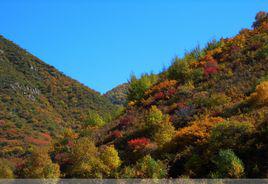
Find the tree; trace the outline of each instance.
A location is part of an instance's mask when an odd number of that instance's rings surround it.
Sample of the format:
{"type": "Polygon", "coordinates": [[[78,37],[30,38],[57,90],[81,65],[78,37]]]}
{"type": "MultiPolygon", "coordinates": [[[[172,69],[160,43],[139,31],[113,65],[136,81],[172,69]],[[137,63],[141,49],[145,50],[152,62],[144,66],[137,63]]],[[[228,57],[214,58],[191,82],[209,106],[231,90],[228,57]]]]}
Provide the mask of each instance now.
{"type": "Polygon", "coordinates": [[[189,63],[187,61],[180,59],[177,57],[175,57],[171,66],[168,70],[167,73],[168,73],[167,75],[169,79],[174,79],[183,82],[188,82],[191,76],[191,71],[189,63]]]}
{"type": "Polygon", "coordinates": [[[257,104],[267,104],[268,102],[268,81],[265,81],[263,82],[258,85],[257,84],[256,90],[255,92],[251,94],[250,99],[252,101],[256,103],[257,104]]]}
{"type": "Polygon", "coordinates": [[[163,146],[166,143],[172,140],[172,139],[175,134],[175,129],[170,120],[169,116],[165,116],[156,106],[152,106],[146,116],[146,125],[149,130],[150,130],[152,138],[159,146],[163,146]]]}
{"type": "Polygon", "coordinates": [[[48,153],[48,150],[44,148],[34,148],[29,158],[27,158],[26,162],[22,169],[22,177],[27,178],[49,178],[47,179],[59,178],[60,176],[60,169],[58,164],[53,163],[48,153]]]}
{"type": "Polygon", "coordinates": [[[123,169],[122,174],[123,177],[126,178],[150,178],[154,179],[159,178],[164,178],[167,174],[167,168],[166,164],[161,161],[157,161],[153,159],[149,154],[141,159],[133,166],[129,166],[123,169]]]}
{"type": "Polygon", "coordinates": [[[71,158],[73,163],[71,168],[69,172],[70,177],[87,178],[99,178],[103,177],[103,173],[104,173],[106,168],[105,166],[98,157],[98,149],[90,139],[86,138],[80,138],[73,147],[71,155],[72,154],[71,158]]]}
{"type": "Polygon", "coordinates": [[[108,166],[108,174],[110,174],[112,170],[114,170],[118,168],[121,164],[121,161],[117,151],[114,147],[113,145],[111,146],[105,146],[102,150],[101,148],[100,158],[105,165],[108,166]]]}
{"type": "Polygon", "coordinates": [[[239,178],[243,176],[244,174],[244,166],[242,162],[235,154],[232,150],[228,149],[226,150],[220,150],[219,154],[213,159],[212,158],[212,162],[216,165],[217,169],[214,173],[211,173],[211,177],[218,178],[239,178]]]}
{"type": "Polygon", "coordinates": [[[255,18],[255,22],[253,24],[253,28],[256,28],[262,25],[263,22],[268,22],[268,13],[262,11],[258,13],[257,14],[255,18]]]}
{"type": "Polygon", "coordinates": [[[87,126],[92,127],[101,127],[105,125],[105,121],[103,120],[99,114],[92,112],[91,112],[88,119],[85,123],[86,128],[87,126]]]}
{"type": "Polygon", "coordinates": [[[243,144],[244,140],[252,134],[254,130],[254,126],[249,122],[243,122],[229,121],[225,121],[215,125],[212,129],[210,140],[211,146],[218,148],[224,148],[241,149],[241,147],[246,146],[243,144]]]}
{"type": "Polygon", "coordinates": [[[143,98],[144,95],[146,90],[147,90],[153,85],[157,82],[158,78],[157,75],[151,74],[143,74],[140,79],[137,79],[135,75],[132,75],[130,80],[129,83],[129,88],[128,101],[138,101],[143,98]]]}
{"type": "Polygon", "coordinates": [[[14,178],[13,170],[13,166],[12,165],[8,160],[4,159],[0,159],[0,179],[9,179],[14,178]]]}

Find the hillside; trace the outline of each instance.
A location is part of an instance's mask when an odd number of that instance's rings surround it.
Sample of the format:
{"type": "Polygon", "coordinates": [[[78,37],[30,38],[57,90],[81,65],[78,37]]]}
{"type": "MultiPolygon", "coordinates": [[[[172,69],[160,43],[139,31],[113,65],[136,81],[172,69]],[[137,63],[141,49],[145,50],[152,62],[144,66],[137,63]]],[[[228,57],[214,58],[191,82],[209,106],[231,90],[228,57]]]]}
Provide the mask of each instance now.
{"type": "Polygon", "coordinates": [[[129,102],[125,114],[116,121],[106,126],[99,134],[107,137],[99,136],[98,145],[115,145],[124,164],[120,172],[120,177],[155,177],[226,178],[255,177],[259,178],[268,177],[268,126],[268,21],[268,13],[260,12],[256,17],[252,30],[242,29],[236,37],[210,41],[204,49],[197,48],[185,54],[184,58],[174,58],[173,63],[167,70],[157,76],[151,75],[144,75],[139,79],[133,77],[130,82],[129,102]],[[150,168],[147,164],[155,161],[154,167],[150,168]],[[167,172],[160,173],[161,169],[167,172]]]}
{"type": "Polygon", "coordinates": [[[105,93],[104,96],[108,98],[113,104],[118,105],[126,105],[128,92],[129,85],[126,83],[119,85],[114,88],[111,90],[105,93]]]}
{"type": "Polygon", "coordinates": [[[30,145],[39,145],[48,144],[50,137],[58,137],[67,128],[71,128],[78,131],[84,123],[89,120],[92,115],[96,116],[99,115],[104,121],[109,121],[116,110],[115,106],[111,104],[109,100],[101,95],[76,81],[68,77],[29,53],[15,44],[1,36],[0,39],[0,126],[0,155],[6,157],[13,156],[17,156],[24,153],[26,147],[30,145]]]}

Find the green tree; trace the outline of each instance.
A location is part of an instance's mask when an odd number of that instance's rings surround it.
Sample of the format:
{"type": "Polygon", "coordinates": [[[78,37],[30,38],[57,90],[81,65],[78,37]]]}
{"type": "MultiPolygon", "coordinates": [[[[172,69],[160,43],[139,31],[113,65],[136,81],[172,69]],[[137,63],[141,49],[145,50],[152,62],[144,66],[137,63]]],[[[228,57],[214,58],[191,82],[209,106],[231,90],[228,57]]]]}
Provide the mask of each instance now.
{"type": "Polygon", "coordinates": [[[85,122],[85,126],[94,127],[101,127],[105,125],[105,121],[102,119],[100,115],[94,112],[91,112],[89,115],[89,117],[87,121],[85,122]]]}
{"type": "Polygon", "coordinates": [[[150,87],[156,83],[158,79],[157,75],[151,74],[143,74],[140,79],[136,79],[138,78],[134,75],[132,75],[130,80],[129,83],[129,88],[128,101],[138,101],[144,97],[145,91],[149,89],[150,87]]]}
{"type": "Polygon", "coordinates": [[[218,178],[241,178],[244,174],[244,166],[242,162],[235,154],[232,150],[228,149],[226,150],[220,150],[219,154],[213,159],[212,158],[212,162],[216,165],[217,169],[215,172],[211,173],[211,177],[218,178]]]}
{"type": "Polygon", "coordinates": [[[210,140],[211,146],[218,148],[224,148],[241,149],[241,147],[245,146],[243,143],[243,139],[250,136],[254,131],[254,126],[249,122],[226,121],[225,121],[219,123],[215,125],[212,129],[210,140]]]}
{"type": "Polygon", "coordinates": [[[180,81],[184,83],[185,82],[189,81],[191,78],[191,71],[190,67],[189,62],[186,61],[177,57],[173,60],[173,62],[171,66],[168,70],[167,75],[169,79],[172,79],[180,81]]]}

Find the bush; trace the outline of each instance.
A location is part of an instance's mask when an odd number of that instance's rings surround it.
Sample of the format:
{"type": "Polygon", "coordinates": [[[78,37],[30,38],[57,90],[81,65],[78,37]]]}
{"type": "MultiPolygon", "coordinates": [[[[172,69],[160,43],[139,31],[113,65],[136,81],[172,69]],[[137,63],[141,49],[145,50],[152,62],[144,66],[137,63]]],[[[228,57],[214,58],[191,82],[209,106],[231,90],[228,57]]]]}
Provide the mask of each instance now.
{"type": "Polygon", "coordinates": [[[146,138],[138,138],[136,139],[132,139],[128,141],[128,145],[131,149],[135,151],[142,150],[148,145],[150,144],[150,140],[146,138]]]}
{"type": "Polygon", "coordinates": [[[219,154],[213,159],[212,158],[212,162],[216,165],[217,169],[215,172],[211,173],[211,177],[216,178],[239,178],[243,176],[244,174],[244,166],[242,162],[235,154],[232,150],[228,149],[226,150],[220,150],[219,154]]]}

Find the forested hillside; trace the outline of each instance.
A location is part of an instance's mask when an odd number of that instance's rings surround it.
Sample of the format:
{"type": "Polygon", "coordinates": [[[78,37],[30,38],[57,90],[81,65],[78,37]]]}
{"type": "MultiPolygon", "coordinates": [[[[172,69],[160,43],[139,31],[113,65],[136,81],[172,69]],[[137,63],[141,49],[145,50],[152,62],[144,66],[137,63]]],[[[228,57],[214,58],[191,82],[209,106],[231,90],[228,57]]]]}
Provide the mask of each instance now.
{"type": "Polygon", "coordinates": [[[112,111],[112,106],[104,98],[58,73],[52,68],[45,65],[40,61],[22,50],[9,48],[9,42],[2,38],[1,45],[1,109],[0,120],[2,142],[0,166],[0,177],[41,178],[201,178],[268,178],[268,12],[259,12],[251,29],[243,29],[234,37],[211,41],[202,49],[198,47],[186,53],[183,58],[174,58],[171,66],[159,74],[145,74],[139,78],[132,76],[129,82],[126,108],[116,119],[106,124],[98,123],[100,118],[95,115],[82,125],[76,122],[83,122],[89,117],[85,115],[85,109],[95,109],[100,114],[107,114],[112,111]],[[20,145],[22,140],[26,140],[36,142],[40,149],[36,149],[34,145],[25,150],[19,147],[9,150],[8,145],[20,145]],[[50,138],[58,130],[57,126],[69,125],[70,128],[65,130],[61,137],[50,138]],[[35,138],[33,133],[28,133],[28,137],[19,138],[29,130],[42,131],[43,140],[35,138]],[[57,127],[50,127],[52,119],[54,123],[57,127]],[[90,96],[86,102],[83,95],[90,96]],[[25,58],[30,58],[25,62],[20,62],[25,58]],[[50,140],[48,144],[44,144],[46,140],[50,140]]]}
{"type": "Polygon", "coordinates": [[[111,116],[115,113],[117,108],[105,97],[74,80],[69,78],[51,66],[48,65],[10,41],[1,36],[0,39],[0,131],[0,156],[9,158],[18,157],[25,154],[28,148],[33,145],[42,146],[50,144],[51,138],[57,137],[63,134],[66,128],[70,128],[74,130],[79,130],[86,123],[90,122],[93,117],[97,117],[103,123],[111,120],[111,116]]]}
{"type": "Polygon", "coordinates": [[[113,104],[120,105],[126,105],[128,93],[129,85],[128,83],[124,83],[124,84],[119,85],[111,90],[105,93],[104,96],[106,96],[113,104]]]}

